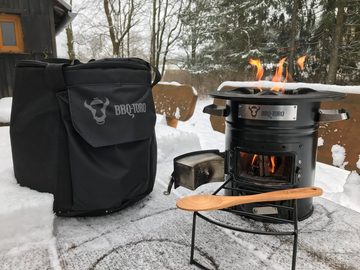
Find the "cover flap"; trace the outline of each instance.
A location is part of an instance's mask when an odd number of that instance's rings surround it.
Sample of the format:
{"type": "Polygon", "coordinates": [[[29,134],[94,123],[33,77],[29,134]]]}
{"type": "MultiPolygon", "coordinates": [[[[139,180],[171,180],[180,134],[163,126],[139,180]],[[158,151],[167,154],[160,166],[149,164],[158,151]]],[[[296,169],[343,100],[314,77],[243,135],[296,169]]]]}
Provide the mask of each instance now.
{"type": "Polygon", "coordinates": [[[146,84],[112,83],[100,83],[98,84],[84,84],[69,86],[68,89],[70,111],[73,125],[75,129],[82,137],[87,142],[94,147],[100,147],[141,140],[149,138],[153,135],[156,119],[155,110],[150,85],[146,84]]]}

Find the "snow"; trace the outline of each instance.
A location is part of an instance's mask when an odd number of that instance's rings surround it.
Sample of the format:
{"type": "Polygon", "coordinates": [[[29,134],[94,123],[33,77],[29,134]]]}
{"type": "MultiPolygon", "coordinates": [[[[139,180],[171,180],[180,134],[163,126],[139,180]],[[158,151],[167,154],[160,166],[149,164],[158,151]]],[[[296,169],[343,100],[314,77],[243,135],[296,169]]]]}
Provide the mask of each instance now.
{"type": "Polygon", "coordinates": [[[344,147],[337,144],[334,144],[331,149],[333,161],[333,165],[336,166],[341,167],[345,167],[346,164],[344,164],[345,159],[346,155],[346,151],[344,147]]]}
{"type": "Polygon", "coordinates": [[[0,252],[6,250],[10,250],[15,247],[17,248],[27,246],[31,243],[31,245],[38,245],[40,244],[49,245],[53,238],[53,225],[54,215],[52,211],[53,197],[51,194],[38,192],[25,187],[21,187],[17,184],[13,174],[11,153],[9,133],[9,127],[1,127],[0,130],[0,240],[0,252]]]}
{"type": "Polygon", "coordinates": [[[12,102],[12,97],[6,97],[0,99],[0,123],[10,123],[10,119],[12,102]]]}
{"type": "Polygon", "coordinates": [[[343,192],[343,187],[346,182],[346,179],[349,177],[350,173],[349,171],[345,170],[326,164],[318,162],[316,163],[315,180],[315,185],[322,188],[325,192],[325,198],[327,197],[326,194],[328,193],[343,192]]]}
{"type": "Polygon", "coordinates": [[[157,84],[165,85],[163,84],[168,85],[180,86],[181,84],[180,83],[175,81],[170,82],[166,82],[165,82],[162,81],[157,84]]]}
{"type": "Polygon", "coordinates": [[[354,210],[358,212],[360,212],[360,178],[359,174],[355,171],[352,171],[349,175],[343,187],[343,192],[338,192],[325,194],[325,196],[324,197],[343,206],[354,210]]]}
{"type": "Polygon", "coordinates": [[[319,137],[318,140],[318,147],[320,147],[324,145],[324,139],[321,137],[319,137]]]}
{"type": "MultiPolygon", "coordinates": [[[[162,81],[157,84],[166,85],[171,85],[178,86],[182,85],[181,83],[174,81],[170,82],[166,82],[162,81]]],[[[198,94],[197,90],[193,87],[192,88],[193,93],[196,97],[198,94]]]]}
{"type": "Polygon", "coordinates": [[[258,88],[256,87],[270,88],[276,86],[280,86],[286,89],[309,88],[320,91],[334,91],[336,92],[358,94],[360,93],[360,86],[347,86],[333,85],[314,83],[289,82],[287,83],[279,83],[268,81],[224,81],[218,88],[219,91],[224,87],[247,87],[258,88]]]}
{"type": "Polygon", "coordinates": [[[183,122],[179,122],[177,129],[187,132],[195,133],[199,137],[202,150],[203,149],[218,149],[223,152],[225,148],[225,135],[212,129],[209,118],[209,115],[202,112],[203,108],[207,105],[212,104],[212,99],[198,99],[194,113],[192,117],[187,121],[183,122]]]}
{"type": "Polygon", "coordinates": [[[359,154],[359,158],[356,164],[357,168],[360,169],[360,156],[359,154]]]}
{"type": "Polygon", "coordinates": [[[158,114],[157,119],[157,124],[155,128],[157,140],[158,150],[158,163],[159,163],[171,160],[175,157],[191,151],[201,150],[200,142],[198,136],[193,133],[185,131],[181,131],[177,129],[167,126],[164,122],[164,116],[158,114]]]}
{"type": "Polygon", "coordinates": [[[180,112],[179,106],[178,108],[177,106],[175,113],[175,115],[174,115],[176,119],[179,119],[181,117],[180,112]]]}

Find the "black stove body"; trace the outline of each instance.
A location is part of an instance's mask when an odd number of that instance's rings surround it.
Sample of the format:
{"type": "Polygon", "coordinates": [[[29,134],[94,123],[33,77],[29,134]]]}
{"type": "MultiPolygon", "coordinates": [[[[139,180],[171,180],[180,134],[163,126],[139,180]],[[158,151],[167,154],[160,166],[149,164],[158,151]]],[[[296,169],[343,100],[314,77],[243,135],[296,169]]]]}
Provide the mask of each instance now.
{"type": "MultiPolygon", "coordinates": [[[[320,102],[340,99],[346,96],[341,93],[326,91],[317,91],[310,89],[302,89],[288,90],[281,93],[268,90],[261,91],[256,89],[239,88],[231,91],[220,91],[209,94],[215,98],[227,100],[225,107],[210,105],[204,108],[204,112],[214,115],[225,116],[226,124],[225,180],[232,179],[228,183],[228,189],[224,189],[227,195],[247,195],[256,193],[296,187],[305,187],[314,185],[318,132],[319,122],[344,120],[350,118],[344,110],[320,110],[320,102]]],[[[286,210],[287,206],[292,207],[291,201],[268,204],[250,204],[238,206],[239,210],[254,214],[265,215],[283,219],[291,219],[291,211],[286,210]],[[285,207],[275,207],[281,205],[285,207]]],[[[305,219],[311,215],[313,210],[312,198],[299,200],[298,205],[298,214],[299,220],[305,219]]]]}

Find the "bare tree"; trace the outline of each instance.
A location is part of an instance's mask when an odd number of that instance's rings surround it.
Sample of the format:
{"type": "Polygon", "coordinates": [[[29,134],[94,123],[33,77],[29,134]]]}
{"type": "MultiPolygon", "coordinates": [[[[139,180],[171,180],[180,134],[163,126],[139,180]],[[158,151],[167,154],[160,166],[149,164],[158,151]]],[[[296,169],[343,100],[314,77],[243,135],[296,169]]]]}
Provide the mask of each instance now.
{"type": "Polygon", "coordinates": [[[327,81],[327,83],[332,83],[332,84],[336,82],[336,76],[339,64],[339,47],[341,46],[343,37],[343,31],[345,15],[345,4],[344,0],[337,0],[336,3],[337,10],[336,21],[335,29],[333,37],[333,41],[332,48],[330,54],[330,60],[327,81]]]}
{"type": "Polygon", "coordinates": [[[184,7],[184,0],[177,1],[167,0],[152,0],[152,14],[151,37],[150,62],[154,67],[159,68],[160,64],[162,65],[161,73],[163,74],[164,72],[168,54],[171,47],[176,41],[180,34],[182,29],[182,25],[179,14],[181,14],[184,7]]]}
{"type": "Polygon", "coordinates": [[[135,2],[135,0],[103,0],[104,10],[106,16],[109,33],[113,49],[113,55],[119,57],[130,56],[130,30],[140,21],[137,20],[135,15],[139,12],[141,6],[139,2],[135,2]]]}
{"type": "MultiPolygon", "coordinates": [[[[70,23],[66,28],[67,46],[67,50],[69,58],[69,59],[73,59],[72,60],[76,58],[75,54],[74,45],[74,36],[72,27],[72,23],[70,23]]],[[[74,1],[70,0],[69,4],[72,6],[73,2],[74,1]]]]}
{"type": "Polygon", "coordinates": [[[288,60],[288,69],[290,74],[294,74],[294,65],[296,46],[296,40],[298,36],[298,30],[299,32],[298,23],[298,15],[300,3],[301,0],[294,0],[292,4],[292,15],[291,19],[290,38],[289,46],[290,48],[290,52],[288,60]]]}

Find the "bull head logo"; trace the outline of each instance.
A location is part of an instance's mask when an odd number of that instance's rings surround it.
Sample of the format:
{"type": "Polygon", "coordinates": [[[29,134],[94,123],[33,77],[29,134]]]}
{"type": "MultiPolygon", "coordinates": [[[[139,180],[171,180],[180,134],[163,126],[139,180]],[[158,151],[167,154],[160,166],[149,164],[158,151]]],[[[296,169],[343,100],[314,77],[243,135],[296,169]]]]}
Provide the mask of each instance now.
{"type": "Polygon", "coordinates": [[[260,109],[260,107],[258,106],[252,105],[254,106],[250,106],[249,109],[251,113],[252,118],[253,117],[256,117],[258,112],[260,109]]]}
{"type": "Polygon", "coordinates": [[[105,123],[106,113],[106,109],[109,104],[109,100],[106,97],[104,101],[96,97],[88,104],[86,100],[84,102],[84,107],[88,109],[89,109],[92,114],[93,118],[96,122],[97,124],[101,125],[105,123]]]}

